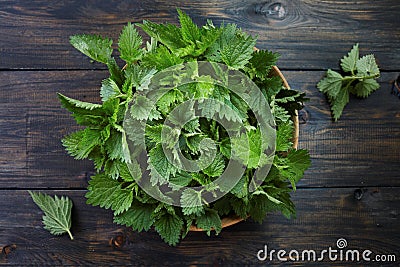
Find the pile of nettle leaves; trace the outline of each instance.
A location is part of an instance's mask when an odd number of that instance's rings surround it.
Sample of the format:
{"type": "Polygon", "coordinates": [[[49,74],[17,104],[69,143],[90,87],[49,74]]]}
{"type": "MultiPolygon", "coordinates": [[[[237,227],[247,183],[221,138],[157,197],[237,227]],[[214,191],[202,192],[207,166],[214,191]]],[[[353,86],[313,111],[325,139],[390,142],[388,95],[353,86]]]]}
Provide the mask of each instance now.
{"type": "Polygon", "coordinates": [[[97,172],[88,183],[87,203],[114,210],[114,222],[131,227],[137,231],[147,231],[153,226],[166,243],[174,245],[187,234],[191,225],[204,229],[209,234],[213,230],[218,234],[221,230],[221,218],[228,216],[239,216],[244,219],[249,217],[258,222],[263,222],[267,212],[280,211],[287,217],[295,215],[295,208],[290,198],[290,194],[310,164],[309,153],[305,150],[297,150],[293,148],[294,125],[292,119],[296,111],[302,108],[305,95],[294,90],[285,89],[279,77],[272,77],[268,74],[278,58],[278,54],[262,50],[254,51],[257,39],[245,33],[234,24],[226,24],[216,27],[209,20],[204,27],[199,27],[184,13],[178,10],[180,27],[170,24],[158,24],[148,21],[137,25],[152,38],[142,47],[142,39],[133,25],[129,23],[121,32],[118,43],[119,57],[127,63],[121,69],[112,55],[112,40],[95,35],[75,35],[69,40],[73,46],[93,60],[106,64],[111,76],[103,81],[100,91],[102,103],[98,104],[84,102],[59,94],[63,107],[70,111],[78,124],[86,127],[65,137],[62,142],[69,154],[78,159],[91,159],[97,172]],[[222,91],[212,87],[193,86],[184,90],[177,88],[164,95],[156,104],[153,115],[147,122],[146,141],[150,161],[160,165],[171,181],[183,186],[198,186],[208,184],[221,174],[230,158],[230,142],[224,129],[214,122],[201,118],[186,125],[179,136],[186,157],[196,158],[201,152],[200,141],[204,138],[211,138],[218,146],[218,153],[210,167],[196,173],[182,173],[166,159],[159,141],[163,122],[173,108],[188,99],[199,97],[222,99],[243,118],[243,123],[249,125],[248,130],[250,156],[245,174],[231,191],[214,203],[205,203],[200,208],[192,209],[168,205],[151,197],[139,187],[137,181],[141,177],[133,177],[127,166],[130,160],[124,136],[123,119],[130,102],[135,100],[137,90],[148,82],[156,72],[178,64],[193,61],[219,62],[244,73],[257,84],[270,105],[276,124],[276,151],[272,166],[266,179],[256,191],[249,193],[249,178],[258,167],[261,137],[254,116],[247,105],[229,90],[222,91]]]}

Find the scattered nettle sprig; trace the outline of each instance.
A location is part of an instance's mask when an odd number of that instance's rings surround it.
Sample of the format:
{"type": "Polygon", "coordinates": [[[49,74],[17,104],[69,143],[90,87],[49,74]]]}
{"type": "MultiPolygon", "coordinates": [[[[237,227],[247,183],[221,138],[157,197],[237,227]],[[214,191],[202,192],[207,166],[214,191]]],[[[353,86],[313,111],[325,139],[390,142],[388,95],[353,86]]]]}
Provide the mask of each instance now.
{"type": "Polygon", "coordinates": [[[326,77],[319,82],[317,86],[320,91],[326,94],[330,103],[334,120],[337,121],[340,117],[344,108],[349,101],[349,97],[350,93],[362,98],[366,98],[373,92],[379,88],[379,83],[375,80],[380,77],[380,72],[373,54],[367,55],[360,58],[359,53],[359,45],[355,44],[349,53],[341,59],[341,68],[343,71],[344,75],[330,69],[326,72],[326,77]]]}
{"type": "Polygon", "coordinates": [[[67,197],[63,196],[59,197],[55,194],[54,198],[46,194],[28,191],[31,196],[33,200],[44,213],[43,220],[44,228],[54,235],[61,235],[67,233],[72,241],[74,239],[70,230],[71,226],[71,215],[73,204],[71,200],[67,197]]]}
{"type": "MultiPolygon", "coordinates": [[[[310,164],[308,151],[293,148],[294,123],[291,119],[302,106],[306,94],[293,90],[285,90],[280,77],[271,77],[270,72],[278,58],[277,54],[265,50],[253,51],[257,39],[242,31],[234,24],[224,24],[216,28],[211,21],[199,28],[188,15],[178,10],[180,26],[169,24],[158,24],[148,21],[136,25],[150,36],[151,40],[142,47],[142,38],[132,23],[125,26],[120,35],[118,43],[119,55],[126,65],[121,69],[112,55],[112,40],[96,35],[74,35],[70,40],[73,46],[93,60],[106,64],[111,76],[103,81],[100,91],[102,103],[96,104],[81,101],[59,94],[62,105],[71,112],[76,121],[85,128],[66,136],[62,142],[68,152],[77,159],[91,159],[98,173],[89,180],[87,203],[113,210],[115,223],[129,226],[138,231],[147,231],[153,227],[168,244],[174,245],[189,232],[191,224],[203,229],[209,234],[212,230],[218,234],[221,230],[221,217],[236,215],[244,219],[249,217],[258,222],[262,222],[269,211],[280,211],[287,217],[295,216],[295,208],[289,196],[310,164]],[[132,100],[145,103],[143,96],[135,93],[146,88],[154,74],[171,66],[194,61],[206,61],[226,64],[230,69],[242,71],[256,83],[269,103],[277,125],[276,152],[270,172],[264,182],[253,192],[248,192],[250,178],[262,160],[249,160],[246,164],[248,169],[234,188],[218,201],[194,208],[187,208],[168,205],[153,198],[140,188],[137,181],[141,179],[140,170],[132,173],[127,165],[130,161],[123,125],[124,116],[132,100]]],[[[206,168],[198,172],[181,171],[168,161],[162,149],[161,136],[164,121],[173,109],[188,99],[199,98],[208,98],[221,101],[232,109],[247,127],[246,134],[251,140],[243,154],[260,155],[262,138],[254,115],[246,104],[237,95],[224,88],[200,83],[196,85],[179,86],[162,96],[154,106],[146,125],[146,145],[150,162],[174,184],[182,186],[203,186],[215,180],[223,172],[230,157],[231,142],[225,129],[214,121],[204,118],[197,118],[184,125],[180,135],[175,137],[187,159],[197,159],[204,149],[200,144],[206,138],[212,139],[217,145],[217,153],[213,162],[206,168]]],[[[211,114],[217,114],[223,106],[209,106],[211,114]]],[[[144,110],[131,110],[131,115],[137,118],[142,116],[144,110]]],[[[234,142],[242,142],[239,136],[234,142]]],[[[219,119],[228,120],[233,118],[225,117],[219,119]]]]}

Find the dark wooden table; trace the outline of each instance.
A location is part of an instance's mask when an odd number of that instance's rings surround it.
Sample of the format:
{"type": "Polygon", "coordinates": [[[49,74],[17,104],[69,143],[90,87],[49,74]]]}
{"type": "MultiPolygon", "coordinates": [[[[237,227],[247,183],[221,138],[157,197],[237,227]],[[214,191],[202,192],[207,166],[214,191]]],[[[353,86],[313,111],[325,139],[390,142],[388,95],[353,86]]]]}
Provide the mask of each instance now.
{"type": "MultiPolygon", "coordinates": [[[[267,245],[269,250],[314,250],[335,249],[337,240],[343,238],[347,240],[347,249],[371,250],[374,254],[395,255],[397,262],[373,264],[400,266],[400,98],[390,94],[390,81],[396,78],[400,71],[400,4],[399,0],[321,1],[306,0],[258,1],[225,0],[221,1],[71,1],[1,1],[0,7],[0,265],[74,266],[107,265],[253,265],[269,263],[257,260],[257,252],[267,245]],[[84,204],[88,177],[94,172],[89,161],[76,161],[67,155],[60,142],[60,138],[77,127],[70,115],[61,108],[56,96],[57,91],[82,100],[97,101],[101,80],[107,76],[107,71],[100,65],[92,63],[69,45],[69,36],[78,33],[97,33],[117,40],[118,34],[127,21],[140,22],[144,19],[177,23],[175,7],[179,7],[194,17],[195,22],[202,24],[210,17],[217,25],[223,21],[236,23],[246,31],[259,37],[258,47],[271,49],[282,54],[278,64],[292,87],[305,92],[311,99],[300,113],[300,147],[309,149],[312,157],[312,166],[306,173],[293,197],[298,211],[297,219],[289,220],[278,214],[269,214],[266,222],[260,225],[250,220],[225,229],[218,237],[207,237],[205,233],[192,232],[176,247],[170,247],[161,241],[156,232],[138,233],[112,223],[112,212],[84,204]],[[365,100],[352,98],[339,122],[332,123],[327,99],[315,87],[327,68],[338,69],[338,61],[356,42],[360,42],[361,54],[374,53],[381,67],[380,89],[365,100]],[[26,190],[40,191],[51,194],[69,195],[74,202],[72,230],[76,239],[72,241],[67,236],[55,237],[42,228],[41,212],[32,201],[26,190]]],[[[367,262],[331,261],[326,257],[324,262],[296,262],[300,265],[365,265],[367,262]]]]}

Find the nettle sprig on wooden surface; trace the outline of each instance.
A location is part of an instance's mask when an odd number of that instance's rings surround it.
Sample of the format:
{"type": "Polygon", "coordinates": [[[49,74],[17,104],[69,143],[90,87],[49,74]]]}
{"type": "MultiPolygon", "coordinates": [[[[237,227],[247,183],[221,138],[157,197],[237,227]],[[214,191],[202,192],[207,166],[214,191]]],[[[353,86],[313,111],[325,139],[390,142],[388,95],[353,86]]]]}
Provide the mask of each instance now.
{"type": "Polygon", "coordinates": [[[318,89],[322,92],[326,94],[331,105],[332,114],[335,121],[339,120],[344,108],[348,103],[350,99],[350,94],[353,94],[361,98],[365,98],[380,87],[376,79],[380,78],[380,72],[374,56],[372,54],[361,57],[359,55],[359,45],[355,44],[349,53],[341,59],[341,68],[343,71],[343,75],[330,69],[326,72],[326,77],[317,84],[318,89]]]}
{"type": "MultiPolygon", "coordinates": [[[[112,40],[96,35],[74,35],[70,40],[73,46],[93,60],[106,64],[111,75],[103,81],[99,92],[103,103],[87,103],[59,94],[59,98],[64,108],[70,111],[78,124],[85,127],[65,137],[62,142],[69,154],[77,159],[91,159],[98,173],[90,178],[86,203],[113,210],[115,223],[126,225],[137,231],[146,231],[153,227],[169,245],[175,245],[186,235],[192,225],[203,229],[209,236],[211,231],[221,232],[221,218],[234,215],[245,219],[249,217],[258,222],[263,222],[267,212],[280,211],[287,217],[295,215],[295,207],[289,195],[310,165],[309,153],[305,150],[293,149],[294,124],[291,118],[303,107],[304,93],[284,88],[280,78],[270,76],[270,72],[278,57],[276,53],[264,50],[254,51],[257,39],[245,33],[234,24],[224,24],[216,28],[211,21],[199,28],[185,13],[178,10],[180,25],[158,24],[148,21],[135,25],[129,23],[123,28],[118,41],[119,58],[126,62],[122,69],[113,57],[112,40]],[[253,113],[243,100],[229,90],[207,83],[176,87],[161,97],[154,106],[148,107],[139,92],[147,88],[151,79],[156,73],[172,66],[194,61],[207,61],[225,64],[230,70],[239,70],[250,78],[260,89],[269,104],[276,123],[276,151],[270,171],[267,177],[255,191],[249,192],[249,181],[255,170],[264,164],[260,158],[262,137],[253,113]],[[215,180],[225,169],[230,159],[232,142],[241,143],[243,135],[252,141],[242,147],[246,149],[237,155],[248,155],[242,159],[248,169],[232,190],[215,202],[193,207],[179,207],[166,204],[151,197],[138,185],[142,173],[140,169],[132,170],[129,166],[131,162],[123,122],[127,111],[139,119],[147,109],[151,109],[150,117],[147,119],[145,137],[149,160],[170,182],[180,186],[204,186],[215,180]],[[163,123],[174,108],[188,99],[208,98],[221,101],[235,112],[235,116],[220,118],[227,121],[239,118],[246,127],[246,132],[232,140],[228,138],[227,131],[216,122],[205,118],[196,118],[185,124],[174,140],[178,142],[186,158],[195,159],[205,152],[202,141],[210,138],[216,145],[216,156],[209,166],[197,172],[182,171],[168,161],[162,147],[161,133],[165,127],[163,123]],[[139,27],[152,38],[145,46],[135,26],[139,27]],[[143,109],[129,110],[129,105],[132,101],[141,102],[143,109]]],[[[211,106],[209,112],[218,114],[224,106],[211,106]]],[[[196,199],[186,198],[190,202],[196,199]]]]}

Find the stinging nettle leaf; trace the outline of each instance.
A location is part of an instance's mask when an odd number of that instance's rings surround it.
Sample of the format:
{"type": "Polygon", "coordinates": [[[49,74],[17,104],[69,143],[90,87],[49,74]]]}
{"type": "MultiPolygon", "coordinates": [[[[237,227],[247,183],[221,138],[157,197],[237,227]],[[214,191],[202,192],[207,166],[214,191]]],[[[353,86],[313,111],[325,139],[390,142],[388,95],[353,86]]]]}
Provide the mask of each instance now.
{"type": "Polygon", "coordinates": [[[97,130],[93,130],[89,128],[84,129],[71,134],[62,139],[62,143],[71,156],[78,160],[87,158],[92,151],[95,147],[101,144],[101,133],[97,130]]]}
{"type": "Polygon", "coordinates": [[[251,66],[254,70],[256,78],[257,77],[262,78],[260,79],[265,79],[269,73],[271,69],[276,63],[279,57],[279,53],[274,53],[270,51],[264,50],[259,50],[254,52],[250,61],[251,66]]]}
{"type": "Polygon", "coordinates": [[[140,120],[144,120],[148,119],[149,116],[151,111],[154,107],[150,100],[146,98],[147,97],[138,94],[134,101],[134,103],[131,107],[130,110],[132,118],[134,118],[140,120]]]}
{"type": "Polygon", "coordinates": [[[340,117],[342,113],[344,108],[347,104],[349,101],[349,93],[347,90],[343,89],[339,91],[339,93],[335,99],[330,99],[332,114],[333,112],[333,117],[336,122],[340,117]]]}
{"type": "Polygon", "coordinates": [[[155,205],[151,204],[143,204],[138,201],[134,201],[131,207],[126,211],[114,217],[114,222],[123,225],[130,227],[134,230],[140,232],[144,231],[148,231],[154,223],[154,219],[152,215],[154,208],[155,210],[155,205]]]}
{"type": "Polygon", "coordinates": [[[225,167],[225,162],[223,157],[222,154],[218,153],[215,157],[211,164],[204,169],[203,170],[204,173],[211,177],[217,177],[221,175],[224,171],[225,167]]]}
{"type": "Polygon", "coordinates": [[[364,79],[356,84],[356,86],[354,87],[356,95],[359,97],[365,98],[369,96],[369,95],[380,87],[379,83],[376,80],[372,79],[364,79]]]}
{"type": "Polygon", "coordinates": [[[207,51],[206,56],[209,60],[209,61],[222,62],[228,66],[233,69],[240,69],[244,67],[249,61],[252,57],[253,49],[256,43],[256,39],[247,34],[243,33],[235,24],[229,24],[221,26],[221,33],[219,37],[213,45],[211,45],[207,51]]]}
{"type": "Polygon", "coordinates": [[[71,213],[73,204],[71,200],[67,197],[63,196],[59,197],[55,194],[54,198],[50,196],[45,194],[28,191],[34,201],[44,213],[43,220],[44,228],[54,235],[59,235],[67,233],[72,241],[74,239],[70,230],[71,226],[71,213]]]}
{"type": "Polygon", "coordinates": [[[107,64],[111,58],[112,50],[112,45],[113,41],[107,38],[103,38],[98,35],[93,35],[84,34],[80,35],[75,35],[70,37],[70,41],[71,45],[81,52],[89,57],[94,60],[102,63],[107,64]]]}
{"type": "Polygon", "coordinates": [[[235,157],[237,157],[249,168],[256,168],[263,165],[268,161],[267,157],[264,153],[265,146],[262,139],[260,129],[250,130],[246,134],[242,134],[238,137],[232,139],[232,148],[234,152],[235,157]]]}
{"type": "Polygon", "coordinates": [[[287,122],[280,124],[276,132],[276,151],[287,151],[291,148],[293,144],[292,141],[293,137],[294,129],[293,123],[289,122],[287,122]]]}
{"type": "Polygon", "coordinates": [[[325,78],[319,82],[317,86],[320,91],[327,94],[329,97],[334,98],[338,95],[340,90],[342,86],[342,82],[343,76],[338,73],[329,69],[328,69],[326,78],[325,78]]]}
{"type": "Polygon", "coordinates": [[[180,203],[182,207],[183,214],[186,215],[191,215],[193,214],[197,216],[201,214],[204,214],[204,209],[202,196],[201,191],[197,191],[193,189],[189,188],[186,188],[183,192],[181,196],[180,203]]]}
{"type": "MultiPolygon", "coordinates": [[[[161,144],[157,144],[157,146],[151,149],[149,153],[149,167],[151,171],[151,175],[157,176],[161,176],[158,178],[168,181],[171,175],[175,175],[178,169],[171,163],[165,154],[163,148],[161,144]]],[[[169,153],[169,150],[165,152],[169,153]]]]}
{"type": "Polygon", "coordinates": [[[120,58],[124,60],[129,64],[133,63],[141,58],[143,54],[143,50],[141,48],[142,42],[142,38],[132,24],[129,22],[123,29],[119,38],[119,42],[118,44],[119,46],[120,58]]]}
{"type": "Polygon", "coordinates": [[[371,55],[368,55],[364,56],[358,60],[356,64],[357,68],[357,75],[369,76],[373,76],[378,77],[380,73],[378,65],[377,65],[374,57],[371,53],[371,55]]]}
{"type": "Polygon", "coordinates": [[[356,64],[359,58],[359,47],[358,42],[357,45],[356,43],[346,57],[345,55],[341,60],[341,66],[344,71],[353,73],[356,69],[356,64]]]}
{"type": "Polygon", "coordinates": [[[196,43],[196,41],[200,40],[201,33],[199,28],[198,27],[187,14],[186,14],[179,9],[177,9],[178,14],[181,27],[181,31],[183,39],[188,42],[195,43],[196,43]]]}
{"type": "Polygon", "coordinates": [[[102,99],[103,103],[104,102],[108,100],[121,94],[120,90],[118,86],[115,81],[110,78],[108,78],[102,81],[102,85],[100,91],[100,95],[102,99]]]}
{"type": "Polygon", "coordinates": [[[175,246],[178,242],[180,238],[182,229],[184,223],[182,219],[180,217],[175,214],[165,213],[165,214],[155,221],[154,226],[155,224],[155,229],[160,235],[164,241],[170,245],[171,245],[175,246]]]}
{"type": "Polygon", "coordinates": [[[59,98],[65,108],[69,109],[72,113],[73,111],[74,110],[70,110],[69,107],[75,107],[84,109],[88,110],[92,110],[97,109],[102,107],[102,105],[98,104],[88,103],[90,102],[85,102],[67,97],[62,94],[58,93],[59,98]]]}
{"type": "Polygon", "coordinates": [[[217,211],[210,209],[206,209],[205,213],[202,215],[196,218],[196,226],[206,231],[207,235],[210,236],[212,230],[214,230],[216,235],[217,235],[221,232],[222,228],[222,223],[217,211]]]}
{"type": "Polygon", "coordinates": [[[133,198],[133,194],[132,190],[121,188],[122,184],[108,176],[104,174],[98,174],[91,177],[91,180],[89,182],[88,191],[85,196],[87,199],[87,204],[103,207],[107,209],[111,208],[114,212],[115,216],[129,209],[132,203],[133,198]]]}

